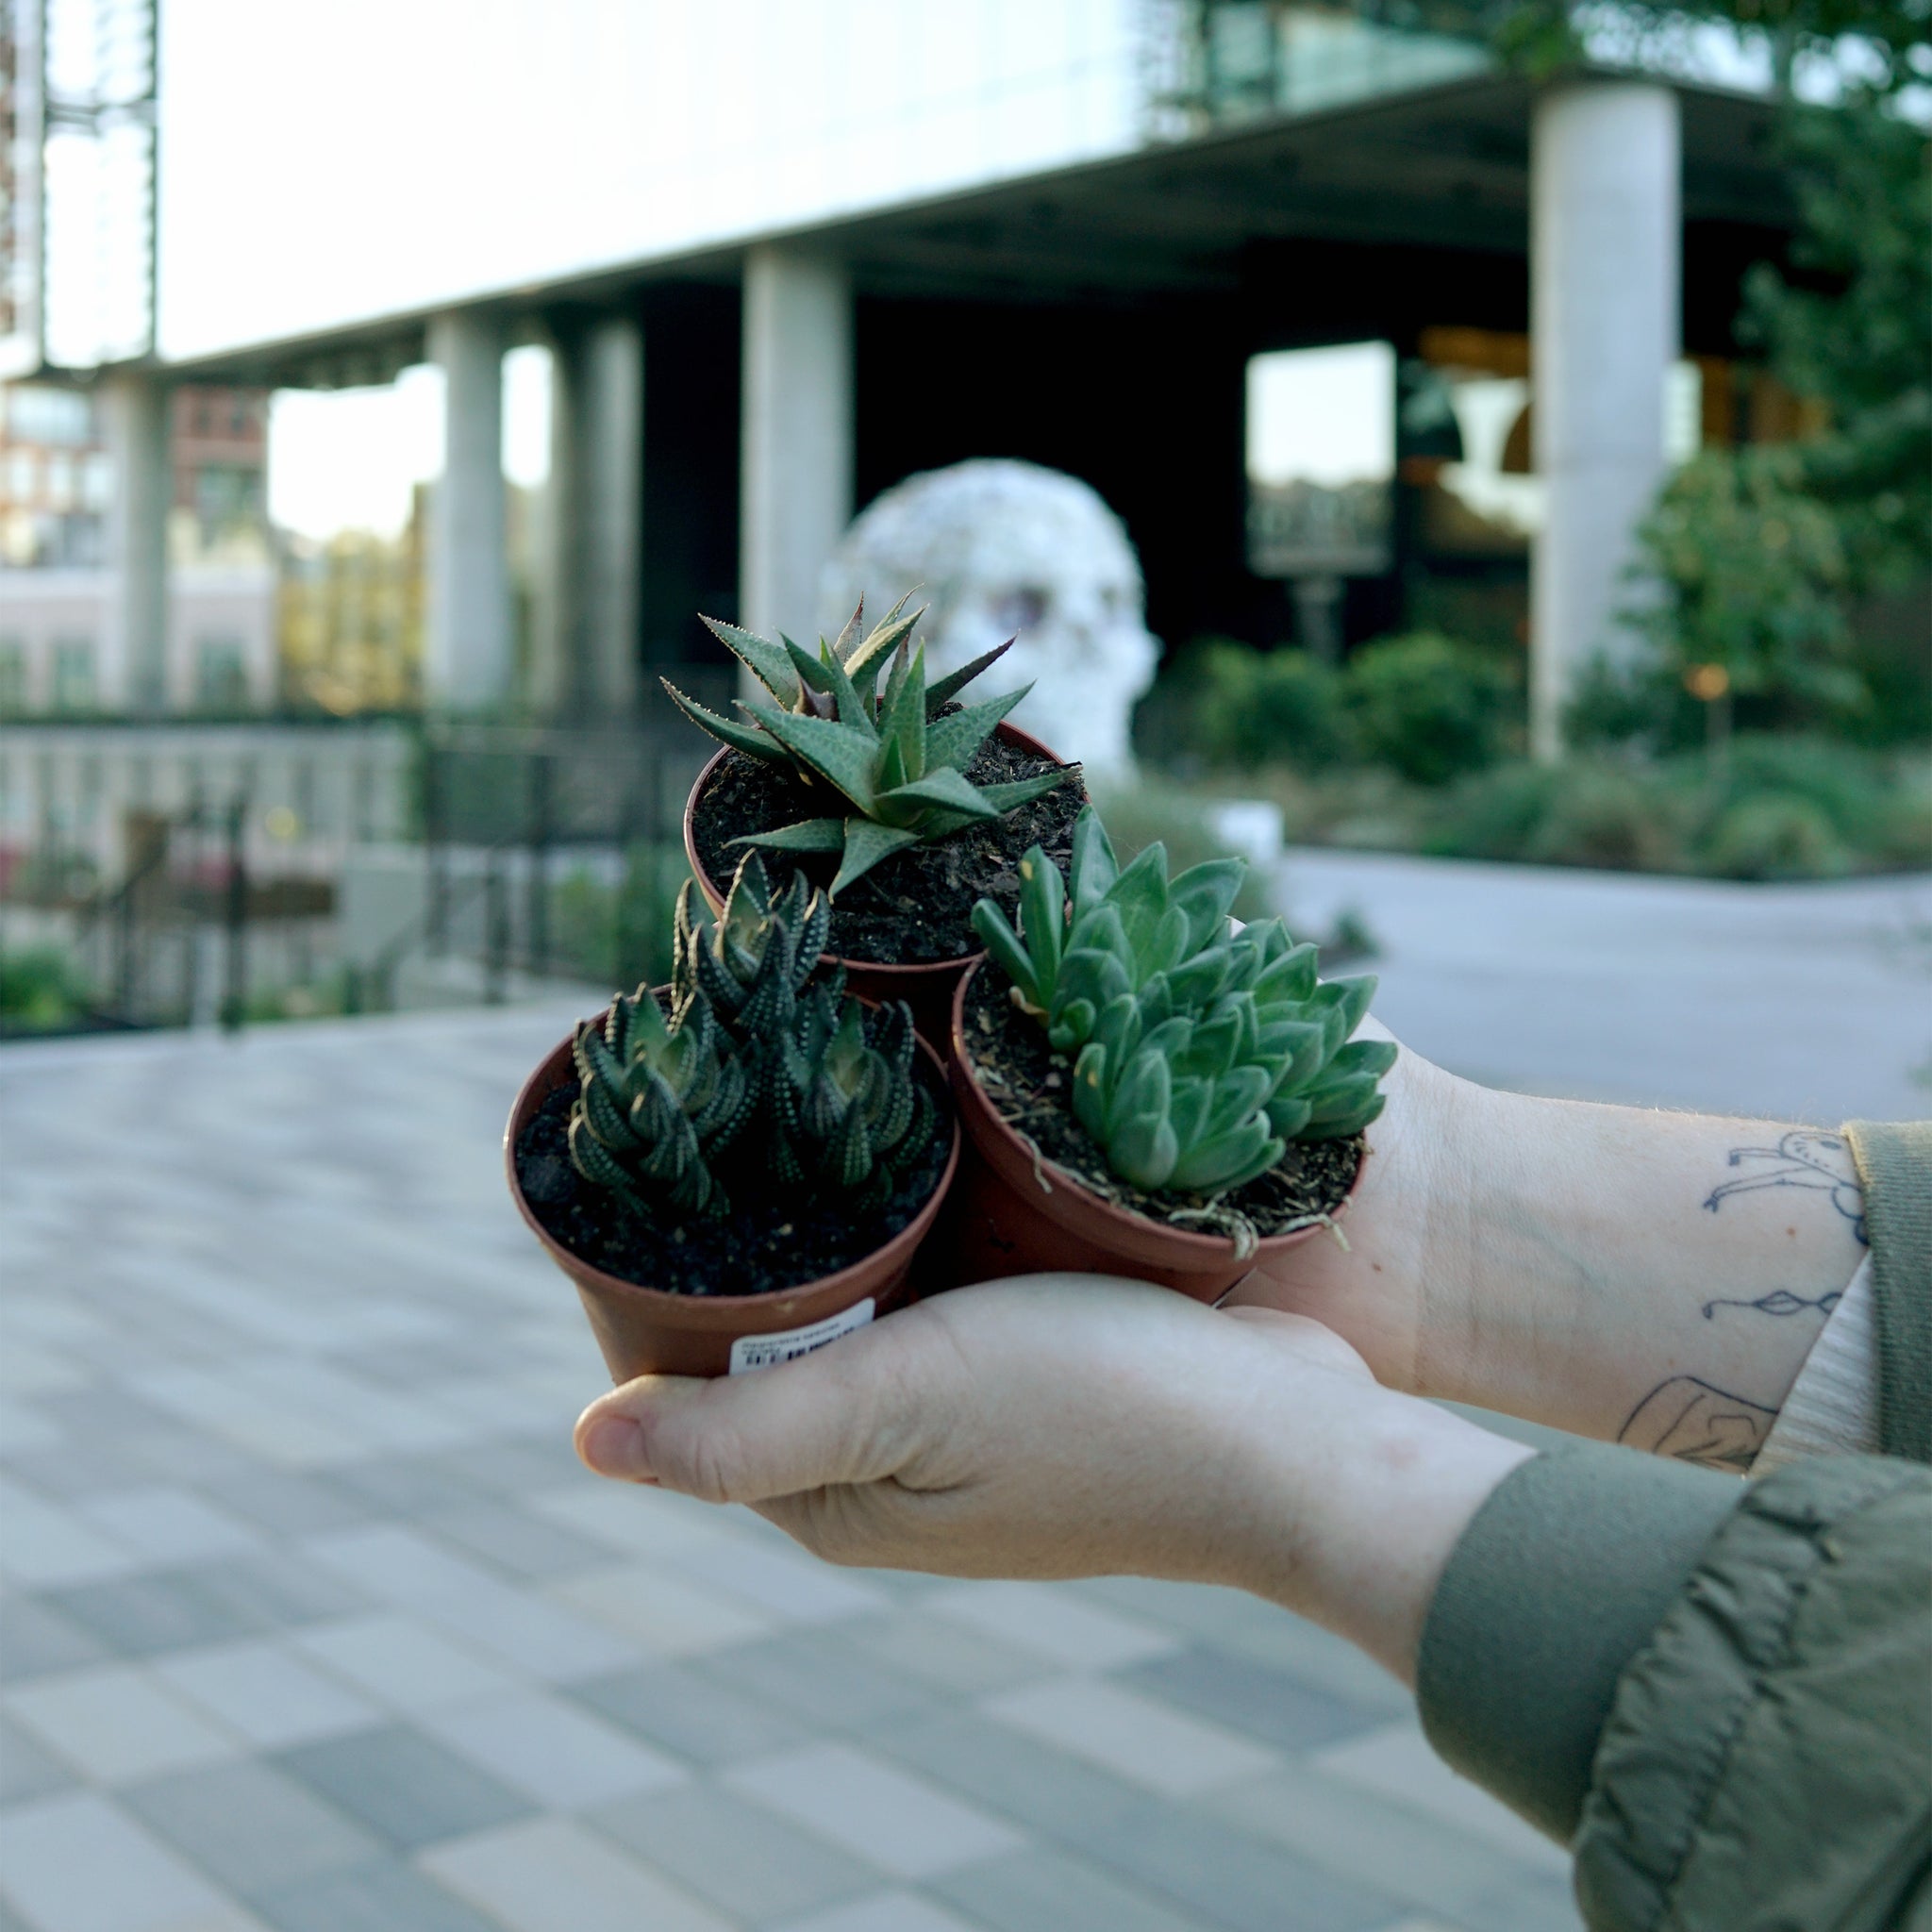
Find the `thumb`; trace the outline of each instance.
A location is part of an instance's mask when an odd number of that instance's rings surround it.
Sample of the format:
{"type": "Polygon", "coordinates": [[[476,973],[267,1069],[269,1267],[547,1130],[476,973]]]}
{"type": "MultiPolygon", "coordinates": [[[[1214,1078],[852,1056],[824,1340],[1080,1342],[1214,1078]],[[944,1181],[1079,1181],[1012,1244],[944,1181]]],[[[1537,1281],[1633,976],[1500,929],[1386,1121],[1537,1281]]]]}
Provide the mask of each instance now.
{"type": "Polygon", "coordinates": [[[831,1486],[876,1481],[903,1468],[918,1445],[920,1405],[912,1398],[907,1351],[885,1334],[882,1324],[786,1364],[712,1380],[668,1376],[642,1376],[598,1398],[581,1415],[575,1433],[578,1457],[598,1474],[658,1485],[710,1502],[754,1503],[831,1486]]]}

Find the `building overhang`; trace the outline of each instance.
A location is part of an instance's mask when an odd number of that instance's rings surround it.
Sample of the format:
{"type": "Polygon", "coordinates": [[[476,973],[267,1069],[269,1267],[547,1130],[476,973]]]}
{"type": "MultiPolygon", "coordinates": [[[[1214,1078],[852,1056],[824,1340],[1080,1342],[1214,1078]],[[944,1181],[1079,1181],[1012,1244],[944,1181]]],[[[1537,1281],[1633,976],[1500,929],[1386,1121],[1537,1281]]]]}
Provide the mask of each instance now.
{"type": "MultiPolygon", "coordinates": [[[[1467,250],[1520,259],[1527,253],[1532,83],[1513,75],[1483,75],[1326,110],[1264,119],[1092,162],[725,242],[162,365],[176,380],[330,389],[384,382],[423,358],[430,316],[456,308],[501,313],[513,340],[560,312],[630,308],[655,284],[737,281],[746,250],[766,242],[822,247],[849,261],[858,292],[1024,302],[1137,302],[1165,296],[1239,294],[1257,258],[1307,242],[1467,250]]],[[[1777,106],[1766,98],[1681,84],[1684,222],[1759,229],[1774,237],[1791,221],[1789,185],[1777,159],[1777,106]]]]}

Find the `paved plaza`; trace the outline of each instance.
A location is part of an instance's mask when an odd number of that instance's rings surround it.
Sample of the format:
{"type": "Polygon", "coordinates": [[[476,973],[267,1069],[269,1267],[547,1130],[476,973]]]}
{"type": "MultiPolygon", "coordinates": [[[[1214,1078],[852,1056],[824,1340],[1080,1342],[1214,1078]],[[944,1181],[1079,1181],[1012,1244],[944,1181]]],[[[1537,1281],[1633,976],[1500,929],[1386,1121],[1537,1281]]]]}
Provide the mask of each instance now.
{"type": "MultiPolygon", "coordinates": [[[[605,1376],[573,1297],[512,1216],[501,1182],[497,1139],[515,1085],[572,1015],[549,1007],[262,1029],[238,1041],[183,1036],[12,1047],[0,1057],[0,1932],[1551,1932],[1577,1926],[1560,1853],[1429,1757],[1406,1693],[1341,1643],[1239,1594],[1121,1579],[1056,1586],[958,1583],[821,1567],[753,1516],[596,1482],[573,1460],[568,1426],[605,1376]]],[[[1489,979],[1466,966],[1462,1004],[1427,984],[1444,925],[1385,881],[1356,895],[1388,941],[1391,1020],[1438,1058],[1538,1085],[1536,1066],[1499,1057],[1489,979]]],[[[1784,1047],[1781,1074],[1857,1107],[1857,1081],[1795,959],[1783,1024],[1810,1041],[1809,1074],[1784,1047]]],[[[1579,983],[1569,968],[1547,979],[1539,1040],[1556,1044],[1542,1085],[1587,1091],[1581,1033],[1610,1023],[1559,1004],[1579,983]]],[[[1541,939],[1509,880],[1497,974],[1533,976],[1541,939]]],[[[1622,1052],[1615,1091],[1686,1077],[1676,1041],[1652,1027],[1649,1062],[1622,1052]]],[[[1649,975],[1641,927],[1596,960],[1607,1007],[1649,975]]],[[[1785,971],[1747,932],[1730,970],[1785,971]]]]}

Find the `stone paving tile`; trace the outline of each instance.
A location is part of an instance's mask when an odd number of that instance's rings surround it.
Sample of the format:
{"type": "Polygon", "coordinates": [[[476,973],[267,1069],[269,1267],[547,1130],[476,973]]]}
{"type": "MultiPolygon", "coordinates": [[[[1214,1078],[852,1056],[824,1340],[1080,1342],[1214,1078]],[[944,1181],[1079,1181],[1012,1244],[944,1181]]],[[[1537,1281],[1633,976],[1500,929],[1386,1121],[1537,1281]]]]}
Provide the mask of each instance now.
{"type": "Polygon", "coordinates": [[[105,1660],[113,1655],[107,1644],[61,1610],[32,1596],[9,1595],[0,1598],[0,1682],[17,1681],[105,1660]]]}
{"type": "Polygon", "coordinates": [[[979,1932],[977,1927],[928,1898],[903,1889],[896,1888],[875,1892],[866,1898],[788,1920],[772,1928],[772,1932],[979,1932]]]}
{"type": "Polygon", "coordinates": [[[235,1736],[148,1673],[131,1666],[110,1665],[42,1678],[6,1693],[8,1713],[65,1759],[100,1784],[123,1783],[237,1756],[242,1747],[235,1736]]]}
{"type": "Polygon", "coordinates": [[[71,1788],[76,1783],[74,1771],[39,1740],[9,1720],[0,1716],[0,1809],[42,1798],[71,1788]]]}
{"type": "Polygon", "coordinates": [[[221,1507],[286,1539],[325,1534],[365,1524],[379,1513],[374,1506],[340,1488],[325,1474],[307,1474],[253,1464],[233,1474],[215,1478],[202,1485],[206,1493],[221,1507]]]}
{"type": "Polygon", "coordinates": [[[1110,1681],[1068,1676],[982,1700],[981,1710],[994,1719],[1064,1749],[1156,1793],[1175,1799],[1271,1772],[1278,1761],[1274,1755],[1221,1726],[1208,1724],[1110,1681]]]}
{"type": "Polygon", "coordinates": [[[1451,1771],[1429,1748],[1417,1723],[1411,1718],[1315,1754],[1310,1761],[1325,1774],[1433,1816],[1458,1831],[1474,1834],[1520,1861],[1557,1875],[1570,1870],[1568,1855],[1481,1788],[1451,1771]]]}
{"type": "Polygon", "coordinates": [[[1479,1836],[1329,1775],[1305,1762],[1287,1765],[1267,1779],[1229,1789],[1203,1801],[1204,1808],[1342,1877],[1366,1882],[1418,1909],[1441,1915],[1475,1932],[1580,1932],[1580,1922],[1565,1873],[1524,1863],[1479,1836]]]}
{"type": "Polygon", "coordinates": [[[927,1614],[923,1602],[916,1607],[896,1609],[889,1614],[855,1618],[824,1634],[827,1644],[843,1644],[849,1651],[946,1696],[970,1697],[1015,1688],[1054,1674],[1055,1668],[1035,1649],[1024,1649],[974,1629],[968,1624],[927,1614]]]}
{"type": "Polygon", "coordinates": [[[247,1642],[173,1655],[155,1665],[156,1675],[259,1749],[280,1748],[375,1724],[383,1713],[341,1684],[275,1642],[247,1642]]]}
{"type": "Polygon", "coordinates": [[[1089,1603],[1064,1590],[1029,1582],[992,1582],[938,1590],[923,1599],[921,1608],[967,1624],[1066,1669],[1111,1671],[1163,1655],[1176,1646],[1171,1632],[1089,1603]]]}
{"type": "Polygon", "coordinates": [[[1308,1686],[1305,1681],[1244,1657],[1205,1645],[1190,1647],[1118,1674],[1119,1680],[1196,1714],[1245,1732],[1280,1749],[1298,1752],[1335,1742],[1383,1724],[1385,1714],[1308,1686]]]}
{"type": "Polygon", "coordinates": [[[922,1714],[874,1729],[868,1745],[1041,1835],[1064,1839],[1141,1807],[1144,1794],[1125,1781],[1045,1742],[1024,1737],[971,1710],[955,1709],[934,1718],[922,1714]]]}
{"type": "Polygon", "coordinates": [[[95,1793],[75,1793],[20,1807],[0,1818],[0,1894],[40,1932],[164,1932],[205,1916],[211,1926],[230,1904],[208,1877],[193,1868],[116,1804],[95,1793]]]}
{"type": "Polygon", "coordinates": [[[419,1712],[511,1690],[520,1680],[455,1638],[399,1613],[385,1613],[315,1625],[295,1634],[291,1641],[304,1653],[379,1702],[407,1712],[419,1712]]]}
{"type": "Polygon", "coordinates": [[[377,1840],[297,1781],[257,1760],[177,1774],[122,1792],[122,1801],[160,1837],[246,1901],[365,1862],[381,1851],[377,1840]]]}
{"type": "Polygon", "coordinates": [[[615,1803],[587,1814],[588,1822],[726,1914],[759,1924],[858,1897],[877,1886],[878,1869],[759,1805],[710,1783],[694,1783],[615,1803]]]}
{"type": "Polygon", "coordinates": [[[0,1475],[0,1520],[7,1524],[7,1536],[0,1543],[0,1576],[20,1589],[51,1590],[124,1576],[141,1566],[139,1557],[115,1540],[88,1524],[71,1509],[45,1498],[24,1484],[0,1475]]]}
{"type": "Polygon", "coordinates": [[[508,1502],[480,1499],[450,1508],[429,1511],[421,1519],[424,1527],[471,1556],[484,1559],[515,1579],[545,1579],[574,1574],[594,1567],[608,1566],[609,1551],[603,1544],[508,1502]]]}
{"type": "Polygon", "coordinates": [[[476,1765],[413,1729],[395,1724],[279,1753],[273,1761],[323,1797],[379,1835],[391,1848],[407,1851],[523,1818],[533,1808],[528,1799],[476,1765]]]}
{"type": "Polygon", "coordinates": [[[292,1886],[265,1893],[256,1902],[258,1912],[278,1932],[501,1932],[501,1922],[484,1916],[420,1871],[401,1862],[383,1862],[309,1878],[292,1886]]]}
{"type": "Polygon", "coordinates": [[[91,1498],[75,1506],[75,1514],[147,1562],[158,1565],[174,1565],[259,1550],[260,1536],[206,1499],[179,1488],[145,1486],[91,1498]]]}
{"type": "Polygon", "coordinates": [[[452,1466],[449,1458],[441,1456],[385,1457],[330,1468],[331,1482],[351,1497],[362,1500],[383,1516],[420,1516],[433,1511],[458,1509],[482,1500],[485,1493],[472,1476],[452,1466]]]}
{"type": "Polygon", "coordinates": [[[244,1557],[46,1592],[49,1601],[112,1649],[125,1655],[146,1656],[262,1635],[364,1608],[369,1601],[361,1592],[285,1551],[271,1557],[244,1557]]]}
{"type": "Polygon", "coordinates": [[[709,1765],[768,1755],[808,1742],[816,1733],[807,1722],[758,1696],[700,1676],[679,1663],[669,1661],[565,1686],[561,1693],[691,1761],[709,1765]]]}
{"type": "Polygon", "coordinates": [[[734,1645],[771,1632],[774,1621],[762,1611],[707,1586],[666,1572],[662,1560],[600,1567],[550,1585],[545,1592],[550,1600],[586,1617],[658,1657],[688,1657],[734,1645]]]}
{"type": "Polygon", "coordinates": [[[572,1809],[642,1791],[654,1791],[684,1780],[688,1771],[677,1760],[641,1742],[586,1710],[546,1693],[531,1690],[425,1713],[418,1720],[425,1731],[547,1809],[572,1809]]]}
{"type": "Polygon", "coordinates": [[[1093,1864],[1054,1850],[1039,1849],[989,1860],[927,1880],[928,1889],[995,1932],[1203,1932],[1204,1922],[1119,1880],[1093,1864]]]}
{"type": "Polygon", "coordinates": [[[749,1541],[721,1539],[687,1549],[681,1562],[689,1574],[786,1624],[824,1623],[883,1609],[891,1602],[884,1593],[790,1546],[766,1548],[749,1541]]]}
{"type": "Polygon", "coordinates": [[[728,1788],[767,1806],[895,1875],[915,1880],[1020,1847],[1021,1834],[986,1813],[874,1755],[844,1744],[817,1744],[799,1751],[730,1768],[722,1776],[728,1788]]]}
{"type": "Polygon", "coordinates": [[[1187,1805],[1150,1800],[1091,1824],[1076,1820],[1067,1836],[1089,1859],[1124,1880],[1137,1883],[1215,1926],[1234,1932],[1277,1932],[1288,1923],[1299,1932],[1371,1932],[1399,1915],[1400,1903],[1365,1885],[1339,1877],[1292,1854],[1263,1842],[1187,1805]]]}
{"type": "Polygon", "coordinates": [[[885,1667],[881,1661],[853,1655],[837,1631],[808,1627],[686,1660],[688,1669],[711,1682],[770,1699],[817,1727],[841,1731],[863,1730],[912,1714],[937,1714],[944,1706],[929,1686],[885,1667]]]}
{"type": "Polygon", "coordinates": [[[539,1820],[457,1841],[424,1856],[425,1869],[513,1932],[735,1932],[731,1923],[640,1861],[578,1824],[561,1820],[539,1820]]]}

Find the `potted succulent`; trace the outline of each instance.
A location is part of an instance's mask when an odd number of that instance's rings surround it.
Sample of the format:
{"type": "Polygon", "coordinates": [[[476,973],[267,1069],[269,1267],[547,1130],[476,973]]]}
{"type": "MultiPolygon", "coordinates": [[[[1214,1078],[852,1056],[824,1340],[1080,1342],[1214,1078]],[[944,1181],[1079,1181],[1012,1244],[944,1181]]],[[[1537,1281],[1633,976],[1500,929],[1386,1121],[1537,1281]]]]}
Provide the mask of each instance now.
{"type": "Polygon", "coordinates": [[[967,1281],[1043,1269],[1113,1272],[1159,1281],[1207,1301],[1220,1297],[1263,1257],[1336,1223],[1357,1181],[1367,1148],[1361,1133],[1382,1108],[1378,1083],[1396,1057],[1392,1043],[1351,1041],[1374,991],[1372,977],[1318,982],[1314,945],[1294,945],[1278,918],[1233,932],[1227,915],[1246,866],[1239,859],[1211,860],[1168,879],[1165,848],[1153,843],[1124,870],[1091,807],[1075,823],[1068,881],[1041,849],[1024,857],[1018,930],[990,899],[972,917],[990,958],[962,981],[955,999],[952,1081],[973,1156],[955,1189],[947,1227],[957,1279],[967,1281]]]}
{"type": "Polygon", "coordinates": [[[746,846],[791,855],[824,884],[831,909],[826,949],[845,967],[851,990],[873,998],[907,998],[926,1039],[944,1047],[956,981],[976,954],[969,916],[982,896],[1011,905],[1019,896],[1018,860],[1033,845],[1063,856],[1082,796],[1077,769],[1004,720],[1031,686],[977,704],[960,704],[960,694],[1009,647],[1004,644],[948,675],[930,681],[913,632],[922,612],[904,613],[904,599],[877,627],[861,635],[862,605],[839,639],[808,652],[787,638],[776,644],[732,625],[704,620],[769,695],[739,703],[740,720],[711,710],[665,683],[673,701],[724,746],[700,773],[686,808],[684,840],[694,874],[712,907],[746,846]]]}
{"type": "Polygon", "coordinates": [[[670,988],[621,996],[546,1057],[518,1095],[505,1139],[509,1187],[521,1213],[557,1264],[574,1280],[615,1380],[649,1372],[717,1375],[789,1358],[863,1324],[905,1297],[911,1258],[932,1224],[958,1161],[958,1135],[940,1060],[917,1037],[904,1003],[864,1003],[846,990],[841,970],[821,965],[828,901],[799,874],[775,893],[757,852],[742,859],[716,923],[693,916],[689,881],[677,903],[674,979],[670,988]]]}

